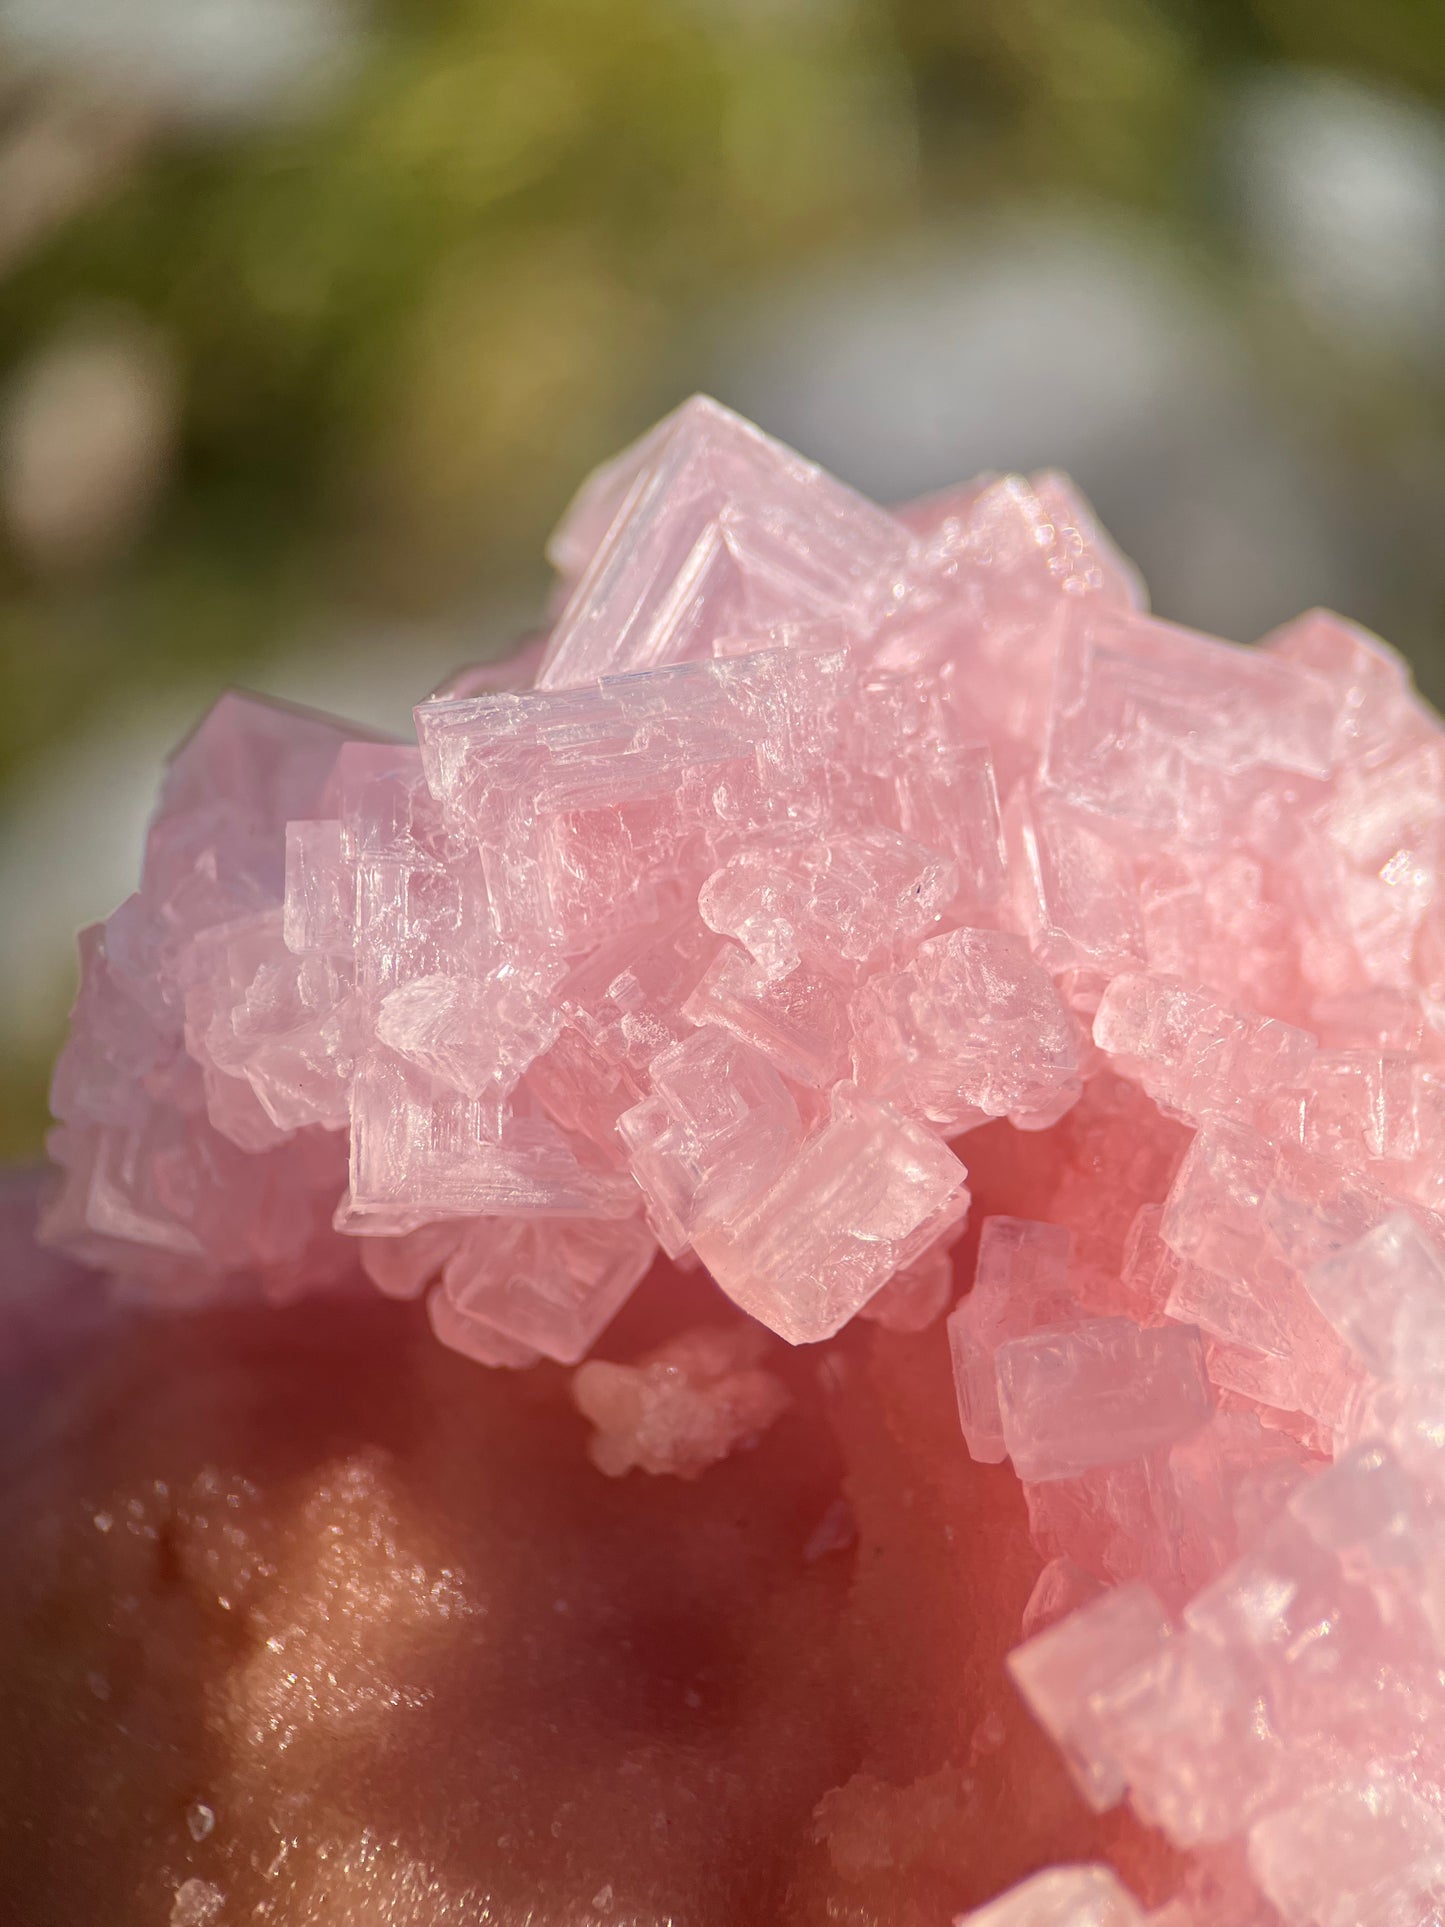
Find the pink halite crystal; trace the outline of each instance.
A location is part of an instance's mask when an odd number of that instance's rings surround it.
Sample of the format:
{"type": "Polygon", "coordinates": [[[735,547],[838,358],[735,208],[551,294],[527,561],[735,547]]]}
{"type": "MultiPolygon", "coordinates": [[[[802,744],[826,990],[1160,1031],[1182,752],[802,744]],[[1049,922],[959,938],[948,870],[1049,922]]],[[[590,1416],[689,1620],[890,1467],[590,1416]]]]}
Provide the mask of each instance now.
{"type": "Polygon", "coordinates": [[[1291,1025],[1225,1009],[1206,994],[1160,978],[1122,972],[1108,985],[1094,1018],[1093,1037],[1118,1070],[1137,1081],[1160,1108],[1195,1123],[1213,1114],[1254,1114],[1270,1089],[1294,1087],[1307,1074],[1315,1051],[1315,1038],[1291,1025]]]}
{"type": "MultiPolygon", "coordinates": [[[[888,513],[709,401],[694,399],[586,483],[553,540],[558,619],[514,664],[466,670],[417,708],[414,744],[244,696],[225,696],[170,764],[134,895],[81,940],[81,989],[54,1083],[52,1241],[163,1303],[256,1287],[277,1298],[365,1275],[391,1295],[425,1297],[438,1336],[487,1365],[581,1362],[663,1247],[792,1344],[826,1340],[857,1314],[939,1349],[969,1202],[967,1164],[1016,1216],[987,1217],[948,1332],[965,1452],[1016,1469],[1042,1562],[1012,1674],[1094,1807],[1126,1801],[1193,1861],[1158,1927],[1420,1927],[1441,1917],[1445,1849],[1445,734],[1383,643],[1319,610],[1242,649],[1147,616],[1139,583],[1061,477],[988,478],[888,513]]],[[[632,1364],[588,1360],[573,1382],[600,1467],[695,1474],[775,1421],[786,1399],[755,1325],[697,1331],[632,1364]]],[[[1105,1868],[1045,1872],[968,1919],[978,1927],[1138,1927],[1147,1917],[1105,1868]]]]}
{"type": "Polygon", "coordinates": [[[571,1363],[586,1355],[599,1333],[648,1269],[655,1251],[651,1241],[634,1219],[616,1226],[591,1219],[483,1220],[476,1220],[445,1264],[441,1284],[428,1301],[433,1323],[450,1344],[491,1364],[498,1334],[513,1348],[571,1363]]]}
{"type": "MultiPolygon", "coordinates": [[[[147,841],[140,889],[82,941],[82,981],[73,1034],[57,1065],[51,1100],[60,1123],[51,1145],[66,1178],[46,1220],[51,1239],[126,1278],[148,1281],[165,1296],[203,1297],[234,1272],[250,1274],[277,1296],[340,1278],[348,1267],[348,1249],[329,1224],[344,1183],[345,1145],[309,1123],[303,1093],[277,1082],[275,1059],[320,1013],[307,1007],[309,988],[289,981],[274,922],[284,887],[286,821],[313,811],[348,732],[340,722],[242,696],[226,696],[178,751],[171,764],[147,841]],[[243,924],[255,939],[250,956],[240,954],[243,924]]],[[[325,1092],[321,1109],[333,1112],[331,1053],[345,1048],[338,1034],[300,1047],[325,1092]]]]}
{"type": "Polygon", "coordinates": [[[1426,1237],[1415,1219],[1404,1211],[1391,1216],[1355,1242],[1315,1266],[1304,1282],[1317,1307],[1376,1377],[1405,1384],[1445,1381],[1445,1250],[1426,1237]]]}
{"type": "Polygon", "coordinates": [[[630,1151],[632,1171],[664,1248],[676,1258],[690,1247],[702,1225],[735,1219],[800,1148],[805,1133],[796,1102],[781,1077],[760,1055],[722,1029],[705,1027],[657,1054],[651,1066],[652,1095],[617,1119],[617,1130],[630,1151]]]}
{"type": "Polygon", "coordinates": [[[1391,1775],[1370,1775],[1312,1794],[1291,1809],[1259,1821],[1250,1834],[1250,1860],[1261,1886],[1290,1921],[1310,1920],[1322,1927],[1392,1927],[1401,1922],[1427,1923],[1437,1917],[1445,1897],[1445,1815],[1391,1775]]]}
{"type": "Polygon", "coordinates": [[[745,1212],[698,1228],[693,1245],[716,1280],[739,1305],[796,1343],[832,1336],[890,1280],[947,1234],[969,1208],[965,1168],[949,1150],[927,1131],[842,1084],[833,1093],[829,1118],[785,1165],[781,1176],[745,1212]]]}
{"type": "Polygon", "coordinates": [[[878,633],[878,664],[897,673],[935,675],[945,688],[962,684],[1009,781],[1037,763],[1038,741],[1048,712],[1050,679],[1059,642],[1085,611],[1095,605],[1126,610],[1143,606],[1140,580],[1097,531],[1087,509],[1060,477],[1045,474],[1028,483],[1020,476],[984,480],[983,485],[925,501],[902,513],[917,537],[907,573],[907,592],[878,633]]]}
{"type": "Polygon", "coordinates": [[[802,963],[779,974],[767,970],[738,945],[724,944],[682,1009],[683,1016],[700,1026],[714,1022],[732,1031],[770,1061],[793,1083],[813,1089],[827,1089],[847,1074],[851,1025],[847,987],[838,975],[802,963]]]}
{"type": "Polygon", "coordinates": [[[1003,1898],[956,1920],[955,1927],[1146,1927],[1146,1916],[1111,1870],[1101,1866],[1056,1868],[1032,1877],[1003,1898]]]}
{"type": "Polygon", "coordinates": [[[971,1455],[981,1462],[1000,1463],[1007,1455],[998,1397],[996,1355],[1003,1342],[1032,1332],[1077,1324],[1083,1313],[1068,1288],[1069,1232],[1062,1227],[992,1216],[983,1224],[973,1288],[948,1320],[961,1425],[971,1455]]]}
{"type": "Polygon", "coordinates": [[[902,970],[877,975],[860,993],[855,1005],[855,1064],[859,1080],[910,1113],[954,1133],[996,1117],[1009,1116],[1026,1127],[1049,1124],[1070,1107],[1079,1094],[1080,1039],[1050,977],[1032,958],[1023,940],[1008,933],[961,928],[923,942],[902,970]]]}
{"type": "Polygon", "coordinates": [[[887,515],[718,404],[698,396],[616,462],[580,498],[553,548],[566,569],[586,565],[559,619],[538,675],[539,688],[569,688],[618,670],[641,669],[709,653],[715,640],[787,622],[834,616],[865,626],[908,557],[908,533],[887,515]]]}
{"type": "Polygon", "coordinates": [[[1159,1603],[1144,1585],[1132,1584],[1115,1590],[1073,1612],[1054,1627],[1014,1650],[1009,1663],[1011,1674],[1035,1714],[1061,1748],[1084,1797],[1100,1811],[1121,1799],[1126,1783],[1101,1740],[1093,1707],[1094,1696],[1151,1656],[1169,1635],[1169,1624],[1159,1603]]]}
{"type": "Polygon", "coordinates": [[[1093,1319],[1056,1331],[1035,1333],[1005,1342],[995,1359],[1002,1430],[1007,1453],[1025,1481],[1070,1478],[1095,1467],[1137,1457],[1189,1434],[1206,1420],[1211,1402],[1200,1334],[1186,1325],[1146,1331],[1126,1319],[1093,1319]]]}
{"type": "Polygon", "coordinates": [[[1282,775],[1325,780],[1333,768],[1337,701],[1328,683],[1306,669],[1260,652],[1246,652],[1145,617],[1099,612],[1073,627],[1061,645],[1041,768],[1042,785],[1078,809],[1191,845],[1212,843],[1242,820],[1247,808],[1282,775]]]}

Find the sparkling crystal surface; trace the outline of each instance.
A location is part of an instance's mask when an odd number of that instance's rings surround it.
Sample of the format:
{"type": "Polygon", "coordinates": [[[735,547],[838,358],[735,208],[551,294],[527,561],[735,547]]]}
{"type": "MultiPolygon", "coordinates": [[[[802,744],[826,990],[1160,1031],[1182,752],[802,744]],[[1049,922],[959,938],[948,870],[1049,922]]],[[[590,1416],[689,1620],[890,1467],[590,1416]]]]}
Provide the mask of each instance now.
{"type": "Polygon", "coordinates": [[[1165,1911],[1150,1916],[1104,1869],[1055,1869],[967,1918],[992,1927],[1425,1927],[1445,1896],[1445,737],[1389,648],[1344,618],[1313,610],[1249,648],[1149,616],[1140,584],[1061,477],[988,477],[890,512],[711,402],[694,398],[585,484],[553,540],[558,617],[512,664],[467,669],[416,708],[414,741],[381,741],[341,721],[235,694],[224,696],[168,766],[134,894],[84,936],[72,1033],[55,1070],[49,1241],[155,1305],[372,1285],[425,1306],[442,1341],[490,1367],[567,1364],[598,1468],[695,1476],[792,1419],[766,1356],[869,1322],[818,1362],[845,1410],[850,1346],[914,1347],[956,1391],[962,1433],[949,1446],[1018,1481],[1039,1566],[1012,1675],[1095,1809],[1125,1803],[1186,1859],[1165,1911]],[[678,1268],[703,1268],[751,1322],[700,1328],[632,1361],[590,1356],[663,1248],[678,1268]]]}

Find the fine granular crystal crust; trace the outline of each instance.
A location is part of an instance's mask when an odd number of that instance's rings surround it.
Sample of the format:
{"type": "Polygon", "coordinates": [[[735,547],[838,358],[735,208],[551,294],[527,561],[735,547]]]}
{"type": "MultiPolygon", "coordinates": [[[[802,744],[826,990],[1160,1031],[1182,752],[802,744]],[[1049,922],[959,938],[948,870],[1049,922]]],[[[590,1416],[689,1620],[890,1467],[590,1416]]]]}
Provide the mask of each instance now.
{"type": "Polygon", "coordinates": [[[1445,736],[1388,646],[1340,617],[1316,611],[1245,647],[1149,615],[1140,583],[1060,476],[987,478],[894,510],[873,505],[715,403],[696,398],[586,482],[552,541],[556,621],[509,669],[465,671],[419,705],[405,742],[240,694],[224,697],[169,765],[134,895],[81,939],[82,987],[54,1085],[56,1190],[45,1235],[136,1301],[190,1306],[371,1283],[392,1298],[424,1297],[435,1335],[486,1368],[567,1365],[598,1470],[703,1479],[794,1410],[775,1358],[831,1341],[857,1318],[952,1365],[961,1427],[949,1450],[1016,1475],[1039,1568],[1008,1673],[1096,1813],[1126,1805],[1178,1853],[1171,1891],[1131,1894],[1128,1865],[1056,1867],[965,1917],[979,1927],[1425,1927],[1445,1905],[1445,736]],[[589,1356],[640,1285],[703,1270],[733,1305],[629,1362],[589,1356]]]}

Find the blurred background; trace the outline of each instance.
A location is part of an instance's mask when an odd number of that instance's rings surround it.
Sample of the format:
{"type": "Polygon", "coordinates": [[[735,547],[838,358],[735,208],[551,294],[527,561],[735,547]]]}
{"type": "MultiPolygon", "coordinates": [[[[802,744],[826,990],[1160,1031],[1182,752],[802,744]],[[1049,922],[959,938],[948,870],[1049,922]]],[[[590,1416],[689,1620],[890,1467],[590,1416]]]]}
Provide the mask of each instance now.
{"type": "Polygon", "coordinates": [[[1160,613],[1248,640],[1308,603],[1337,606],[1402,645],[1437,701],[1445,692],[1445,9],[1426,0],[228,0],[0,0],[0,1155],[39,1146],[47,1069],[71,994],[72,932],[130,890],[146,808],[164,750],[229,680],[387,723],[457,663],[498,651],[534,618],[545,590],[540,545],[584,470],[695,388],[708,389],[878,497],[902,498],[983,468],[1067,467],[1147,575],[1160,613]]]}

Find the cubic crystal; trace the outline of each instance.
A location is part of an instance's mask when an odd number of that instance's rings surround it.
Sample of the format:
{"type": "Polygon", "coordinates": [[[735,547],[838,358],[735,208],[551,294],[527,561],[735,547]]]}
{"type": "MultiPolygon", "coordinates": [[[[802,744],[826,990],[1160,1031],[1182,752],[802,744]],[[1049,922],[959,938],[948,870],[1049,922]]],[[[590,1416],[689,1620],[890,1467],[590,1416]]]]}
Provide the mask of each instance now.
{"type": "Polygon", "coordinates": [[[1097,1811],[1107,1810],[1122,1798],[1127,1783],[1099,1733],[1093,1710],[1093,1696],[1153,1657],[1171,1637],[1171,1626],[1157,1598],[1144,1586],[1136,1584],[1117,1589],[1079,1608],[1054,1626],[1014,1649],[1008,1661],[1010,1674],[1035,1715],[1059,1745],[1082,1794],[1097,1811]]]}
{"type": "Polygon", "coordinates": [[[961,1425],[972,1458],[981,1462],[1000,1463],[1007,1455],[998,1399],[996,1357],[1000,1346],[1008,1339],[1078,1322],[1083,1313],[1069,1289],[1070,1234],[1064,1227],[992,1216],[983,1222],[973,1286],[947,1321],[961,1425]]]}
{"type": "Polygon", "coordinates": [[[745,1212],[729,1221],[709,1223],[694,1236],[694,1247],[721,1287],[734,1301],[796,1344],[830,1337],[884,1286],[964,1216],[969,1205],[965,1166],[928,1131],[842,1084],[833,1093],[828,1119],[788,1162],[774,1184],[745,1212]]]}
{"type": "Polygon", "coordinates": [[[908,534],[892,518],[719,405],[700,396],[688,402],[586,492],[561,539],[560,552],[569,568],[588,560],[558,621],[536,679],[541,689],[571,688],[623,670],[647,668],[707,653],[715,638],[790,621],[837,616],[865,630],[883,592],[908,555],[908,534]]]}

